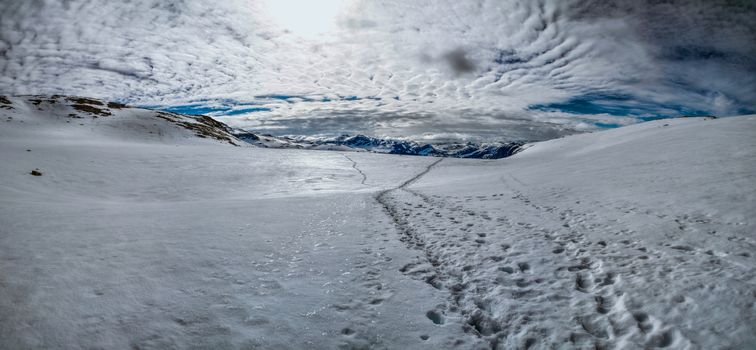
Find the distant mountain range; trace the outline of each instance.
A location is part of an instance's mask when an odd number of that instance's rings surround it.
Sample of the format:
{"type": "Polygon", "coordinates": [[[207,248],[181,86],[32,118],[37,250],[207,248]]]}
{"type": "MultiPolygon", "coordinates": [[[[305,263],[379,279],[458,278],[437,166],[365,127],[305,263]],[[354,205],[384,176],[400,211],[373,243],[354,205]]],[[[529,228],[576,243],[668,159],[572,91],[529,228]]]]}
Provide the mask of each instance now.
{"type": "Polygon", "coordinates": [[[495,159],[508,157],[518,152],[525,143],[521,142],[499,142],[478,144],[470,142],[459,143],[430,144],[398,139],[384,139],[360,135],[345,135],[334,137],[284,136],[260,135],[248,132],[236,132],[235,137],[257,146],[269,148],[289,148],[350,151],[364,151],[389,154],[462,158],[495,159]]]}
{"type": "Polygon", "coordinates": [[[13,110],[17,108],[31,108],[40,111],[48,111],[58,118],[75,119],[89,118],[96,119],[122,119],[121,111],[159,118],[193,131],[197,137],[214,139],[236,145],[243,145],[240,140],[257,147],[347,151],[362,151],[389,154],[421,156],[487,159],[496,159],[508,157],[521,150],[525,142],[498,142],[477,144],[470,142],[451,142],[439,144],[430,144],[398,139],[385,139],[359,135],[343,135],[335,137],[295,136],[282,136],[262,135],[239,129],[233,129],[225,124],[205,115],[189,115],[163,111],[158,111],[136,108],[118,103],[83,97],[54,95],[50,96],[0,96],[0,109],[13,110]]]}

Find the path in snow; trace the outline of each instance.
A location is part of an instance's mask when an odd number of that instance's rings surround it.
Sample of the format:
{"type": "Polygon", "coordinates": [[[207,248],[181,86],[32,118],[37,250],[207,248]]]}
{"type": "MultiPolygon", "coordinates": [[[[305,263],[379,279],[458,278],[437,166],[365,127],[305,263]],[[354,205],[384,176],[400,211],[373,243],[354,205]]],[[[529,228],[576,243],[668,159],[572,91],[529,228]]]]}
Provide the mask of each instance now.
{"type": "MultiPolygon", "coordinates": [[[[568,344],[578,347],[612,348],[626,346],[650,348],[657,347],[682,347],[689,343],[675,327],[662,321],[663,314],[644,311],[643,296],[636,298],[633,291],[653,282],[655,276],[673,272],[660,251],[654,247],[632,238],[632,232],[616,221],[606,221],[602,215],[535,202],[528,197],[526,190],[509,181],[496,194],[473,196],[449,196],[429,195],[402,187],[382,193],[378,198],[397,225],[402,241],[423,253],[421,257],[402,267],[400,271],[448,294],[448,301],[426,312],[428,319],[439,326],[448,323],[461,326],[476,341],[487,343],[490,348],[550,347],[568,344]],[[583,232],[598,232],[604,239],[590,239],[583,232]],[[647,279],[641,284],[635,285],[637,278],[647,279]]],[[[721,262],[710,262],[711,255],[698,255],[688,264],[700,264],[702,273],[713,272],[721,262]]],[[[670,290],[670,295],[658,295],[672,305],[684,304],[687,297],[670,290]]],[[[689,256],[692,248],[685,246],[672,246],[674,250],[689,256]]],[[[689,218],[684,225],[696,224],[689,218]]]]}
{"type": "Polygon", "coordinates": [[[64,98],[12,98],[12,109],[0,108],[0,175],[4,180],[0,187],[0,349],[83,349],[100,348],[149,349],[182,348],[416,348],[441,347],[461,331],[436,328],[418,309],[427,309],[443,296],[398,272],[412,255],[396,237],[394,225],[375,202],[373,193],[400,183],[425,169],[425,158],[363,154],[355,155],[374,176],[369,181],[339,153],[329,152],[243,148],[196,137],[194,133],[157,116],[155,112],[125,108],[108,110],[112,115],[94,117],[70,107],[64,98]],[[28,175],[38,167],[43,176],[28,175]]]}
{"type": "Polygon", "coordinates": [[[585,135],[588,147],[599,147],[600,153],[583,150],[580,137],[553,141],[554,146],[575,142],[562,158],[553,155],[566,149],[552,147],[549,153],[528,152],[502,162],[472,163],[450,159],[405,187],[384,192],[380,198],[397,225],[406,245],[423,253],[400,270],[446,294],[447,300],[426,312],[427,319],[441,327],[462,327],[469,336],[458,342],[474,342],[490,349],[575,347],[580,348],[690,348],[745,347],[755,343],[756,305],[753,292],[756,281],[756,266],[752,252],[756,248],[751,221],[753,190],[754,148],[743,143],[756,118],[721,121],[722,129],[703,127],[706,119],[667,121],[618,130],[607,138],[617,144],[629,139],[633,145],[602,150],[598,135],[585,135]],[[695,140],[698,157],[682,157],[695,140]],[[657,153],[648,143],[664,143],[665,152],[657,153]],[[716,132],[726,133],[731,143],[723,142],[716,132]]]}
{"type": "Polygon", "coordinates": [[[353,159],[346,155],[343,155],[346,159],[350,161],[352,164],[353,169],[357,171],[361,176],[362,177],[361,184],[364,185],[365,185],[367,180],[367,176],[358,166],[358,165],[353,159]]]}

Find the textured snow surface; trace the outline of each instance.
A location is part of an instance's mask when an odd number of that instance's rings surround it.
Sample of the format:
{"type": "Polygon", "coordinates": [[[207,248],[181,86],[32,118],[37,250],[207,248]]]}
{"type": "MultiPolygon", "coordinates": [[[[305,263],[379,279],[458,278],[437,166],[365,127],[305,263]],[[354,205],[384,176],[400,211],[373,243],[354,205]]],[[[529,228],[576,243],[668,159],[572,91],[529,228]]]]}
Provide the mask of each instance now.
{"type": "Polygon", "coordinates": [[[437,308],[437,312],[472,328],[470,332],[505,349],[531,344],[540,348],[564,347],[593,348],[750,348],[756,346],[756,264],[753,214],[756,210],[756,116],[714,120],[701,118],[660,121],[540,143],[511,158],[495,162],[463,162],[447,159],[408,190],[393,193],[394,210],[402,214],[399,225],[426,256],[409,268],[451,290],[447,302],[437,308]]]}
{"type": "Polygon", "coordinates": [[[113,109],[107,117],[76,110],[59,101],[35,104],[23,96],[0,100],[0,325],[0,348],[115,349],[218,348],[378,348],[398,349],[491,348],[748,348],[756,345],[756,264],[753,214],[756,210],[756,116],[726,118],[664,120],[533,144],[514,157],[493,161],[239,147],[211,137],[197,138],[197,132],[143,110],[113,109]]]}

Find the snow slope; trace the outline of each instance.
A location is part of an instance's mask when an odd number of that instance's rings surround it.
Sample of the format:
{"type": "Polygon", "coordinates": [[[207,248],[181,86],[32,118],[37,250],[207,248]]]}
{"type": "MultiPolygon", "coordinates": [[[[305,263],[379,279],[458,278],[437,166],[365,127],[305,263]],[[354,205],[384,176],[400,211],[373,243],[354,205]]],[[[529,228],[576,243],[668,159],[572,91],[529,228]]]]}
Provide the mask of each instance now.
{"type": "Polygon", "coordinates": [[[157,112],[134,109],[112,110],[112,116],[94,118],[89,113],[72,110],[66,100],[36,105],[27,98],[10,98],[13,109],[0,109],[0,245],[0,349],[56,348],[60,349],[271,348],[330,348],[370,344],[393,348],[405,343],[410,348],[442,343],[450,332],[436,327],[414,308],[431,308],[441,293],[424,288],[424,283],[406,278],[398,271],[412,253],[396,238],[390,219],[375,205],[372,192],[408,178],[427,164],[416,157],[363,155],[367,170],[392,169],[365,180],[346,156],[335,152],[275,150],[233,146],[224,141],[196,137],[194,132],[155,116],[157,112]],[[29,175],[34,168],[44,175],[29,175]],[[81,118],[67,117],[74,112],[81,118]]]}
{"type": "Polygon", "coordinates": [[[655,121],[613,130],[538,143],[511,158],[496,162],[463,162],[447,159],[409,189],[389,194],[396,213],[414,213],[407,218],[399,216],[398,224],[413,244],[427,255],[406,268],[413,274],[446,288],[452,287],[447,302],[439,306],[436,312],[465,325],[479,338],[510,348],[531,344],[541,348],[572,346],[583,348],[639,348],[660,347],[706,349],[756,347],[756,268],[754,224],[756,201],[756,116],[719,119],[699,118],[655,121]]]}
{"type": "Polygon", "coordinates": [[[222,125],[185,116],[57,98],[13,97],[0,100],[0,302],[0,347],[9,349],[324,348],[440,349],[445,348],[747,348],[756,345],[756,302],[753,222],[756,168],[756,116],[706,120],[701,118],[661,121],[534,144],[514,157],[495,161],[241,147],[222,125]],[[75,104],[85,104],[111,114],[103,115],[75,104]]]}

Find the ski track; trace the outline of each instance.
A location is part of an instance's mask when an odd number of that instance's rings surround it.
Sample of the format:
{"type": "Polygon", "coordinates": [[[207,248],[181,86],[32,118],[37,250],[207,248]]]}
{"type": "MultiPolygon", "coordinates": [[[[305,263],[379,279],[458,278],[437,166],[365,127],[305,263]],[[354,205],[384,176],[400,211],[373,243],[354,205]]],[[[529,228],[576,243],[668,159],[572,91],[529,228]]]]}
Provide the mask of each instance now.
{"type": "Polygon", "coordinates": [[[362,176],[361,184],[365,186],[367,179],[367,175],[359,168],[357,163],[353,159],[346,155],[342,154],[343,158],[344,157],[352,163],[352,167],[362,176]]]}

